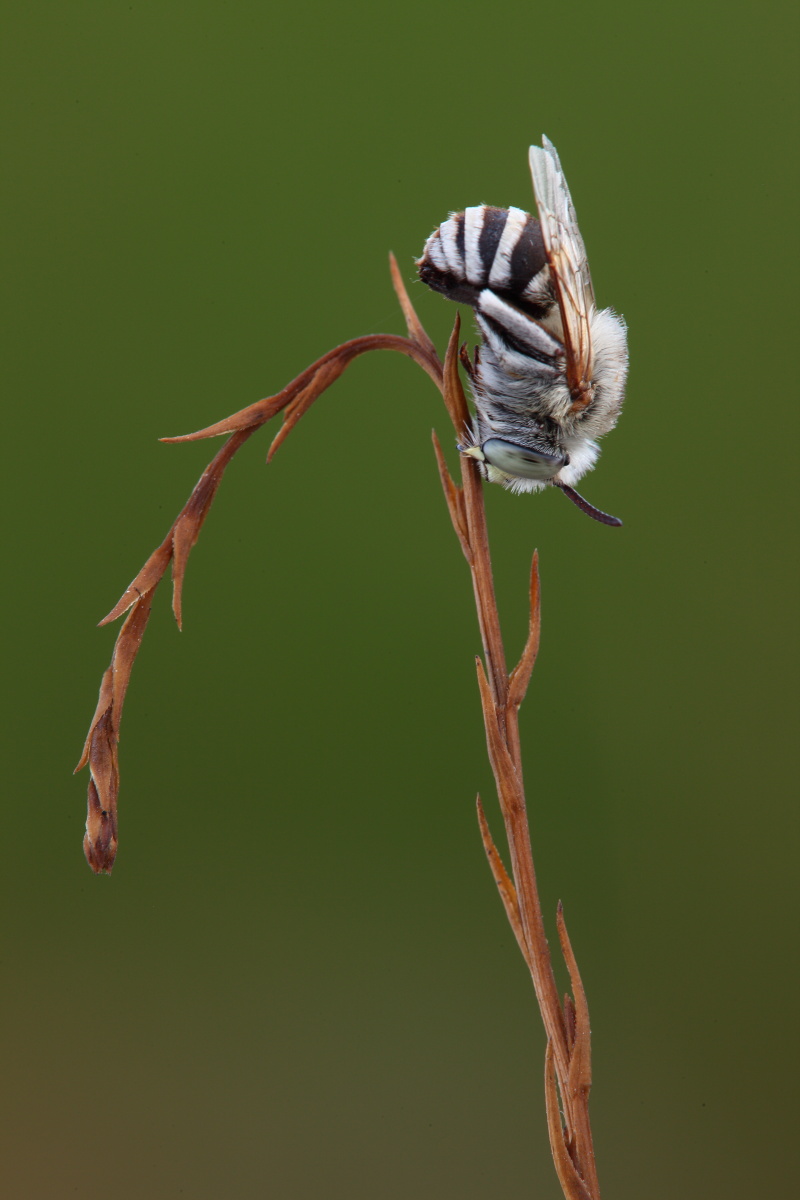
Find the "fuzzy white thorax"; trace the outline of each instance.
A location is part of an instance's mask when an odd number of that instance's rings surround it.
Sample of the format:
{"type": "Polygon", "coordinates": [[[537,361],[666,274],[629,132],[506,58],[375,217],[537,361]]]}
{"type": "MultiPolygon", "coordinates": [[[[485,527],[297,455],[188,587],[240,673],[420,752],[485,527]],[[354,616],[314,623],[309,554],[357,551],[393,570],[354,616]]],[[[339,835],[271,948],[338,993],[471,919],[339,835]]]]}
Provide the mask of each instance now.
{"type": "Polygon", "coordinates": [[[473,390],[476,412],[472,441],[473,449],[480,449],[492,436],[523,445],[531,444],[529,433],[539,420],[556,426],[557,436],[545,439],[567,455],[570,460],[545,481],[508,475],[484,460],[483,467],[487,478],[518,494],[539,491],[553,482],[574,486],[596,463],[600,450],[595,440],[613,428],[621,410],[627,374],[627,341],[624,321],[609,309],[591,311],[590,326],[593,353],[592,404],[574,414],[573,403],[563,367],[536,362],[509,347],[478,317],[484,344],[473,390]]]}

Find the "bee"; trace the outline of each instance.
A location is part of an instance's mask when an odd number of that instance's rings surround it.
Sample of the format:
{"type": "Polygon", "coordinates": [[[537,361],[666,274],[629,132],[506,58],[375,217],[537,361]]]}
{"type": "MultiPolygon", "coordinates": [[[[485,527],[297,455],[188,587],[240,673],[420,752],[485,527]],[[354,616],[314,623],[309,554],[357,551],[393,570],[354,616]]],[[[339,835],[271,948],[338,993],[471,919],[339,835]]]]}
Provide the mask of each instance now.
{"type": "Polygon", "coordinates": [[[482,476],[516,493],[535,492],[552,485],[559,488],[588,515],[608,525],[623,524],[592,506],[572,488],[594,465],[600,452],[596,439],[614,427],[622,407],[628,364],[626,323],[610,309],[597,309],[586,253],[571,197],[555,147],[545,136],[540,147],[530,146],[529,159],[539,220],[521,209],[476,206],[450,216],[428,239],[418,265],[420,280],[449,299],[472,306],[482,339],[472,361],[464,357],[476,413],[459,451],[477,460],[482,476]]]}

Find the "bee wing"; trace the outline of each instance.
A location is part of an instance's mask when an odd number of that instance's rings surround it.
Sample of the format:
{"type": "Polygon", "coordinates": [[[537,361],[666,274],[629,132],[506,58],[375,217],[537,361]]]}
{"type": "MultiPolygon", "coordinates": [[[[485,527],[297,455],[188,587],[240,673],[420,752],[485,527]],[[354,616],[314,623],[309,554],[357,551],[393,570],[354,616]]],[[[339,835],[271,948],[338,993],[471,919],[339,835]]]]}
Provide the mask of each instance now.
{"type": "Polygon", "coordinates": [[[590,314],[595,305],[594,293],[584,244],[578,226],[574,207],[555,147],[543,136],[542,147],[532,146],[529,153],[530,166],[543,240],[560,309],[565,343],[567,380],[577,408],[583,408],[591,403],[592,353],[590,330],[590,314]]]}

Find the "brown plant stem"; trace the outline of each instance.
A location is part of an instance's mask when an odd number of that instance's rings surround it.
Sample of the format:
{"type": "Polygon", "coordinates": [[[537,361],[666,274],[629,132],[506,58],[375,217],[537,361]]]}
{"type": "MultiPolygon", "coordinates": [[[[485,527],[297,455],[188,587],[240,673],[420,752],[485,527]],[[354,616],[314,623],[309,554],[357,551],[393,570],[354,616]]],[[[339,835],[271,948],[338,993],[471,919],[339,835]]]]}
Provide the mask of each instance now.
{"type": "MultiPolygon", "coordinates": [[[[591,1082],[589,1014],[582,985],[559,904],[557,929],[575,1000],[566,995],[562,1006],[555,981],[537,887],[524,794],[518,713],[535,665],[540,636],[539,561],[534,553],[529,588],[530,612],[528,637],[517,665],[508,672],[494,588],[481,477],[474,458],[461,455],[461,485],[454,483],[435,433],[434,444],[442,485],[452,523],[470,568],[485,662],[476,661],[489,757],[494,774],[511,863],[510,877],[490,833],[479,796],[477,803],[479,827],[486,855],[510,924],[531,975],[547,1036],[545,1090],[552,1155],[566,1200],[600,1200],[588,1109],[591,1082]]],[[[85,855],[95,873],[111,873],[117,849],[118,747],[122,710],[133,664],[143,638],[155,591],[171,561],[173,576],[173,612],[180,628],[182,621],[182,592],[187,562],[227,466],[243,442],[280,411],[285,419],[267,454],[270,459],[315,400],[363,353],[378,349],[402,352],[424,369],[441,392],[458,439],[471,421],[459,374],[459,320],[454,327],[443,366],[414,311],[392,255],[390,260],[393,281],[410,336],[373,335],[346,342],[316,361],[283,390],[195,433],[162,440],[177,443],[227,434],[231,435],[203,474],[168,533],[101,625],[131,610],[118,635],[78,769],[89,763],[90,775],[85,855]]]]}
{"type": "MultiPolygon", "coordinates": [[[[529,968],[553,1059],[566,1127],[558,1145],[552,1148],[563,1191],[570,1200],[600,1198],[588,1116],[588,1098],[590,1082],[588,1007],[581,1003],[576,1043],[571,1046],[551,962],[534,869],[522,776],[518,713],[534,666],[540,633],[538,561],[534,555],[531,577],[529,634],[519,662],[510,677],[507,670],[493,583],[481,479],[474,459],[462,455],[462,494],[467,530],[465,553],[471,569],[487,668],[477,661],[478,676],[490,761],[493,768],[510,855],[519,922],[527,952],[524,956],[529,968]],[[584,1070],[579,1087],[575,1082],[575,1067],[578,1044],[584,1070]],[[569,1171],[562,1169],[564,1146],[571,1166],[569,1171]]],[[[457,369],[459,328],[456,323],[445,360],[443,387],[455,393],[447,409],[457,415],[456,431],[460,431],[466,406],[457,369]]],[[[451,515],[458,502],[449,487],[445,488],[451,515]]],[[[508,914],[509,901],[503,881],[498,886],[508,914]]],[[[497,874],[491,851],[486,851],[497,883],[497,874]]],[[[463,545],[461,521],[455,529],[463,545]]],[[[518,939],[517,923],[509,917],[518,939]]]]}
{"type": "Polygon", "coordinates": [[[76,771],[89,764],[88,815],[83,851],[94,873],[111,873],[118,848],[119,734],[123,704],[133,666],[147,625],[154,593],[171,561],[173,577],[173,610],[178,627],[182,628],[182,593],[187,563],[225,470],[237,451],[264,424],[282,410],[285,419],[267,454],[270,459],[315,399],[332,384],[353,360],[365,353],[379,349],[399,351],[417,362],[440,387],[441,365],[432,344],[391,335],[372,335],[346,342],[316,361],[277,395],[263,399],[224,420],[191,434],[162,439],[166,442],[183,442],[230,434],[228,440],[206,468],[170,530],[100,625],[106,625],[132,609],[115,642],[111,663],[103,677],[99,700],[76,771]]]}

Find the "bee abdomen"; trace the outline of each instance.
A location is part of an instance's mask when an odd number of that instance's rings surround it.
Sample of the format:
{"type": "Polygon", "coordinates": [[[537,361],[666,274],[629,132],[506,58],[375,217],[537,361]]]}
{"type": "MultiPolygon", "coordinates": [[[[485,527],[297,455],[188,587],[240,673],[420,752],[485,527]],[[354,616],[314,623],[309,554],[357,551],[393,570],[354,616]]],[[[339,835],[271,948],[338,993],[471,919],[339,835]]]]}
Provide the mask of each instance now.
{"type": "Polygon", "coordinates": [[[503,209],[484,205],[467,209],[450,217],[429,237],[418,265],[420,278],[429,286],[455,301],[477,307],[481,291],[486,288],[526,305],[536,307],[542,303],[545,279],[540,277],[543,270],[548,278],[547,261],[538,220],[518,208],[503,209]]]}

